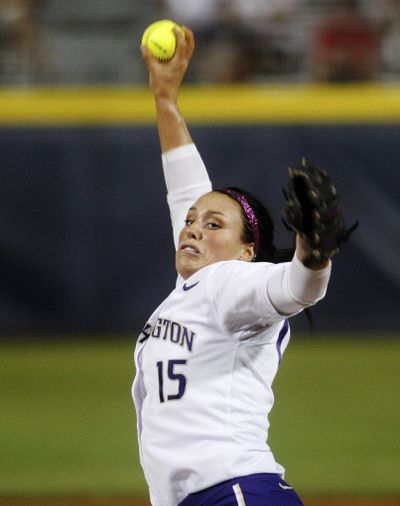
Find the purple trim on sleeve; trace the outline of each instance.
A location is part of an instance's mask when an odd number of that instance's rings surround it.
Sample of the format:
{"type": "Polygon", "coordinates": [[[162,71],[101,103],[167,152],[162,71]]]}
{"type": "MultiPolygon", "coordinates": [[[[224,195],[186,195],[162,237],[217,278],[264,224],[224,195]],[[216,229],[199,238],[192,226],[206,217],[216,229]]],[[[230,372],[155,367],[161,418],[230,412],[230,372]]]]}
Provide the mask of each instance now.
{"type": "Polygon", "coordinates": [[[276,344],[278,354],[279,358],[279,364],[281,363],[282,359],[281,345],[284,338],[287,334],[289,329],[289,324],[288,319],[286,319],[279,333],[279,335],[276,344]]]}

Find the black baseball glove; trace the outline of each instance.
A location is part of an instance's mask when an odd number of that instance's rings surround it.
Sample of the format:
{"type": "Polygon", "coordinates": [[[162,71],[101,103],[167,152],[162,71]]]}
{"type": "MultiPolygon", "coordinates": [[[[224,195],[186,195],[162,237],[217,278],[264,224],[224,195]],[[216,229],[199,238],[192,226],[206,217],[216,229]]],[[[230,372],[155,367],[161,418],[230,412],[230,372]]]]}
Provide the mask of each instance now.
{"type": "Polygon", "coordinates": [[[330,177],[324,170],[314,165],[310,165],[303,159],[302,164],[295,168],[289,168],[289,177],[287,188],[283,190],[286,200],[286,205],[284,211],[284,222],[287,227],[297,232],[309,248],[309,257],[304,265],[310,266],[321,261],[332,257],[339,249],[342,243],[346,241],[358,225],[358,220],[353,226],[346,230],[344,224],[344,218],[335,186],[330,177]]]}

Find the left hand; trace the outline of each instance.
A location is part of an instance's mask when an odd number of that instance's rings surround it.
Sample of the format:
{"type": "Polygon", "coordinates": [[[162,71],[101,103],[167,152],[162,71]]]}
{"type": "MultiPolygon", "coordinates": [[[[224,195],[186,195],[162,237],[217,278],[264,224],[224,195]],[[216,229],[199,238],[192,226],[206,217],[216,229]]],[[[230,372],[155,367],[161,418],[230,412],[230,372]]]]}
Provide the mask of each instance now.
{"type": "Polygon", "coordinates": [[[289,168],[289,179],[287,187],[284,191],[287,203],[284,212],[284,218],[287,225],[297,232],[296,254],[305,266],[314,269],[320,269],[326,266],[332,256],[338,252],[341,245],[350,235],[357,226],[358,221],[347,231],[344,226],[344,218],[336,188],[331,178],[324,170],[312,165],[308,165],[304,160],[300,167],[289,168]]]}

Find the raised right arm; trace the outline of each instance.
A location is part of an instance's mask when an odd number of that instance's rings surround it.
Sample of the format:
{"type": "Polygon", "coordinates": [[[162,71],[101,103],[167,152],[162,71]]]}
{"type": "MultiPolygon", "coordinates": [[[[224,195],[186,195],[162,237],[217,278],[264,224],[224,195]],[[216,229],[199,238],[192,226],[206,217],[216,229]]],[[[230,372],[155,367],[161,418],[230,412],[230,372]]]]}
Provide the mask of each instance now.
{"type": "Polygon", "coordinates": [[[211,184],[204,164],[193,142],[183,117],[178,106],[178,94],[191,57],[194,49],[194,40],[193,33],[188,29],[184,27],[185,35],[180,32],[176,31],[177,41],[177,49],[172,61],[162,63],[153,58],[147,48],[142,46],[142,55],[149,72],[149,85],[154,99],[157,116],[157,124],[161,148],[164,173],[167,189],[167,198],[171,214],[175,246],[177,246],[179,233],[183,226],[186,214],[191,205],[202,195],[211,190],[211,184]]]}
{"type": "Polygon", "coordinates": [[[176,31],[177,43],[177,47],[176,52],[172,60],[168,62],[160,62],[152,56],[147,47],[143,46],[141,48],[143,58],[149,72],[149,83],[150,89],[153,95],[157,114],[157,124],[162,154],[170,150],[193,142],[183,117],[178,106],[178,94],[185,74],[194,49],[194,37],[192,32],[188,29],[184,27],[185,36],[180,31],[176,31]]]}

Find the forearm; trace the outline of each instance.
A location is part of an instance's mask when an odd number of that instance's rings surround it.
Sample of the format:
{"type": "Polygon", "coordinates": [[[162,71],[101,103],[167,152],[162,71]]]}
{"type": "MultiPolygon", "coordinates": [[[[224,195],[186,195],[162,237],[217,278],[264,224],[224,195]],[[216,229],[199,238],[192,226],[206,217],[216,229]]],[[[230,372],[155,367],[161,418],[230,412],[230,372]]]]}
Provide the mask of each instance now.
{"type": "Polygon", "coordinates": [[[302,263],[296,255],[295,255],[291,263],[286,264],[273,275],[268,284],[268,295],[271,302],[277,311],[283,315],[293,315],[305,308],[313,305],[324,297],[327,289],[331,271],[331,262],[328,260],[328,265],[317,270],[308,269],[302,263]]]}
{"type": "Polygon", "coordinates": [[[183,117],[176,102],[166,98],[156,98],[155,102],[157,115],[157,124],[161,150],[163,154],[172,149],[188,144],[192,143],[192,139],[183,117]]]}
{"type": "Polygon", "coordinates": [[[157,122],[162,154],[172,149],[192,143],[191,137],[182,115],[179,110],[178,103],[178,97],[183,79],[187,69],[194,47],[194,40],[193,33],[185,27],[183,27],[184,33],[181,31],[175,31],[177,42],[177,47],[174,57],[168,62],[160,62],[152,57],[148,49],[144,46],[141,47],[143,58],[149,72],[149,86],[153,96],[155,104],[157,116],[157,122]]]}

